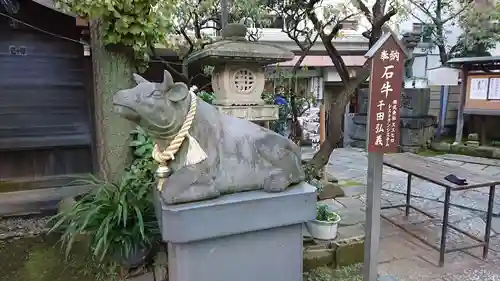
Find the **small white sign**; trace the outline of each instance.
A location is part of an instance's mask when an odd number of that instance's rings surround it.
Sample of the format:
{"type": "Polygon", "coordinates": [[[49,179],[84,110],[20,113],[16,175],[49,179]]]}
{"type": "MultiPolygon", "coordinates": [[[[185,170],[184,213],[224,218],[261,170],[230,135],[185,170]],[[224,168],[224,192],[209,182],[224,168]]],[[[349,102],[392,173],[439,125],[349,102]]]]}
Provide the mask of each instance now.
{"type": "Polygon", "coordinates": [[[500,78],[490,78],[489,87],[488,99],[493,100],[500,100],[500,78]]]}
{"type": "Polygon", "coordinates": [[[437,86],[446,85],[452,86],[454,85],[458,85],[459,75],[460,70],[446,67],[438,67],[440,68],[436,68],[427,70],[427,74],[428,84],[431,85],[439,85],[437,86]]]}
{"type": "Polygon", "coordinates": [[[487,100],[488,96],[488,78],[472,78],[470,81],[470,86],[469,99],[480,100],[487,100]]]}
{"type": "Polygon", "coordinates": [[[323,77],[312,77],[310,81],[310,89],[311,93],[315,96],[316,100],[322,100],[323,98],[324,85],[324,81],[323,77]]]}

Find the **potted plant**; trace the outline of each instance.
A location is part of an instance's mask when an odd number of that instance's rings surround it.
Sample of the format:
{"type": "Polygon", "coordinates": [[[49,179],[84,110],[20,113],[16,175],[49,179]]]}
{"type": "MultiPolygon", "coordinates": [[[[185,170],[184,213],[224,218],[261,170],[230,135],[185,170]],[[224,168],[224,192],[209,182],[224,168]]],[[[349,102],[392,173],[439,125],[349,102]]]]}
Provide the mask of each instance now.
{"type": "Polygon", "coordinates": [[[53,225],[49,232],[61,232],[60,240],[68,256],[75,241],[83,241],[89,244],[90,255],[92,259],[101,264],[109,265],[109,273],[114,275],[119,270],[120,279],[127,275],[128,270],[138,268],[145,265],[153,247],[159,239],[160,235],[152,198],[155,180],[154,175],[156,165],[151,156],[152,145],[140,130],[135,132],[134,140],[131,145],[134,149],[135,158],[130,167],[125,170],[121,179],[118,183],[113,183],[90,176],[86,179],[78,180],[83,183],[94,187],[92,192],[73,202],[71,206],[61,210],[51,221],[53,225]]]}
{"type": "Polygon", "coordinates": [[[309,221],[306,223],[306,227],[309,233],[313,238],[323,240],[334,240],[337,236],[338,224],[341,219],[337,213],[329,211],[328,206],[324,204],[319,203],[317,206],[317,211],[315,220],[309,221]]]}

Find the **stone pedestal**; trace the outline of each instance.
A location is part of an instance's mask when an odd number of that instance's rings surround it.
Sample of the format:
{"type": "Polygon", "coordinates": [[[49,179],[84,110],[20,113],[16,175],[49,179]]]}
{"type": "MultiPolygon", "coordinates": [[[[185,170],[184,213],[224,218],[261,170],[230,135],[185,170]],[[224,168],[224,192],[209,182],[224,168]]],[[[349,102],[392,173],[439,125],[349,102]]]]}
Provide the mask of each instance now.
{"type": "MultiPolygon", "coordinates": [[[[436,116],[405,117],[401,116],[400,119],[400,147],[403,152],[415,152],[417,151],[431,139],[434,134],[436,122],[436,116]]],[[[349,139],[348,143],[350,147],[366,148],[367,123],[367,118],[366,114],[358,114],[350,118],[347,134],[346,134],[349,139]]]]}
{"type": "MultiPolygon", "coordinates": [[[[414,152],[418,150],[428,142],[433,137],[437,121],[436,117],[428,115],[430,99],[430,89],[405,89],[401,96],[400,105],[400,134],[401,138],[399,144],[402,151],[414,152]]],[[[359,112],[351,117],[346,118],[347,126],[346,134],[348,138],[346,142],[348,146],[354,147],[365,148],[366,146],[368,101],[369,89],[361,89],[358,96],[359,112]]]]}
{"type": "Polygon", "coordinates": [[[302,264],[303,260],[302,237],[302,223],[315,217],[316,209],[316,198],[315,187],[304,183],[291,187],[282,193],[267,193],[263,191],[255,191],[226,195],[213,200],[177,205],[165,205],[156,195],[156,208],[163,240],[168,243],[168,262],[169,280],[182,281],[253,281],[257,280],[274,281],[302,281],[302,264]]]}

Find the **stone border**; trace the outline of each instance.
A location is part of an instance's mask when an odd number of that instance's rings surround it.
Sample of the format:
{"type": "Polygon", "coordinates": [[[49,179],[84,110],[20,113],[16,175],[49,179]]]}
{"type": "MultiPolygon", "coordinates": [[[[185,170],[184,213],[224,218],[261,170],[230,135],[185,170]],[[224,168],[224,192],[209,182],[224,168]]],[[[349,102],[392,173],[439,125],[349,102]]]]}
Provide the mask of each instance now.
{"type": "Polygon", "coordinates": [[[479,157],[494,159],[500,159],[500,148],[491,147],[485,146],[467,146],[463,144],[459,144],[455,145],[444,142],[433,142],[430,144],[430,148],[435,151],[443,152],[447,153],[472,156],[479,157]]]}
{"type": "Polygon", "coordinates": [[[336,268],[363,262],[364,256],[364,236],[358,236],[356,237],[352,237],[340,240],[336,240],[329,242],[324,242],[314,241],[314,244],[304,245],[304,251],[303,264],[304,272],[310,271],[316,268],[327,266],[325,267],[336,268]]]}

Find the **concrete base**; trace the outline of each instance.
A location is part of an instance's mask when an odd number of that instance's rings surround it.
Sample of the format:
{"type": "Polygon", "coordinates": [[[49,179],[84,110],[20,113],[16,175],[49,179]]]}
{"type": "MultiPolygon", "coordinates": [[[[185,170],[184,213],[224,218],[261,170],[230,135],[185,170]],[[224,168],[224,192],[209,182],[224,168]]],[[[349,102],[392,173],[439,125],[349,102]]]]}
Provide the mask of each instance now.
{"type": "Polygon", "coordinates": [[[254,191],[223,196],[213,200],[177,205],[165,205],[157,195],[156,202],[157,212],[164,242],[168,242],[168,264],[169,280],[184,281],[253,281],[257,280],[276,281],[302,281],[302,264],[303,260],[302,237],[302,223],[315,218],[316,208],[316,188],[304,183],[292,187],[281,193],[268,193],[261,191],[254,191]]]}

